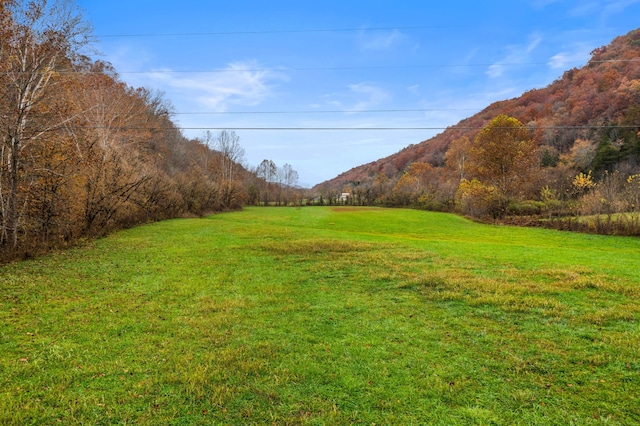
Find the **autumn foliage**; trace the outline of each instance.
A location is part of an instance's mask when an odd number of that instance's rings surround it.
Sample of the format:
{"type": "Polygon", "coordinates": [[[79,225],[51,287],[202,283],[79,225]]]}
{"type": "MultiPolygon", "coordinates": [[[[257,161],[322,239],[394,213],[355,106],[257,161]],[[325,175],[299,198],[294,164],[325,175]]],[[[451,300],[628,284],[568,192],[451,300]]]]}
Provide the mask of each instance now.
{"type": "MultiPolygon", "coordinates": [[[[626,200],[633,200],[637,190],[626,181],[640,173],[640,28],[617,38],[609,45],[594,50],[589,61],[584,67],[569,70],[547,87],[528,91],[518,98],[497,102],[429,140],[408,147],[393,155],[352,169],[315,188],[326,193],[350,183],[353,191],[365,192],[375,187],[381,175],[388,181],[385,191],[377,192],[373,204],[411,206],[421,208],[447,209],[482,218],[504,218],[508,216],[531,216],[546,217],[549,223],[558,218],[574,218],[573,224],[583,223],[581,217],[600,214],[610,215],[608,220],[613,223],[626,212],[635,212],[637,204],[626,200]],[[416,170],[430,165],[429,182],[421,181],[416,170]],[[433,195],[423,197],[426,192],[433,195]]],[[[553,222],[562,228],[568,221],[553,222]]],[[[640,226],[634,231],[624,233],[640,234],[640,226]]],[[[590,228],[576,225],[575,229],[590,228]]]]}
{"type": "Polygon", "coordinates": [[[172,121],[172,106],[160,95],[144,88],[133,88],[122,82],[110,64],[92,60],[81,54],[90,39],[90,32],[80,12],[69,0],[0,0],[0,261],[32,255],[53,247],[67,246],[83,238],[103,235],[113,230],[141,223],[185,215],[196,216],[211,212],[242,207],[248,200],[251,187],[261,186],[261,180],[243,165],[244,153],[234,132],[223,131],[218,135],[207,134],[197,139],[187,139],[172,121]]]}

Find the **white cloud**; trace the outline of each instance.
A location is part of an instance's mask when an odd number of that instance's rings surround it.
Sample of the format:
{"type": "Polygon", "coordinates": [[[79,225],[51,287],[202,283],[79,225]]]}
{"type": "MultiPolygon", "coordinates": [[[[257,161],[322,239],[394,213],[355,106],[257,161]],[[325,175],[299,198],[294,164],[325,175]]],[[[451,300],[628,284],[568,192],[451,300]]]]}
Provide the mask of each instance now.
{"type": "Polygon", "coordinates": [[[604,14],[606,17],[614,15],[621,13],[626,9],[631,6],[639,3],[639,0],[611,0],[605,3],[604,14]]]}
{"type": "Polygon", "coordinates": [[[349,88],[351,92],[357,95],[363,95],[365,99],[358,101],[352,109],[355,110],[363,110],[370,109],[379,105],[390,98],[390,96],[387,92],[380,88],[366,83],[351,84],[349,88]]]}
{"type": "Polygon", "coordinates": [[[570,10],[569,14],[572,16],[586,16],[596,14],[600,15],[603,18],[607,18],[620,13],[629,7],[640,2],[640,0],[600,0],[598,1],[581,2],[577,7],[570,10]]]}
{"type": "Polygon", "coordinates": [[[549,67],[554,70],[558,69],[565,70],[586,63],[589,58],[592,48],[584,44],[576,44],[569,49],[558,53],[551,57],[551,58],[548,62],[549,67]]]}
{"type": "Polygon", "coordinates": [[[365,111],[376,107],[391,99],[391,95],[383,89],[369,83],[362,82],[360,83],[352,84],[348,86],[349,91],[346,93],[333,93],[322,96],[326,103],[332,107],[347,112],[365,111]]]}
{"type": "Polygon", "coordinates": [[[527,63],[530,59],[531,55],[542,41],[542,36],[535,34],[530,36],[529,44],[523,45],[510,45],[506,47],[507,53],[504,58],[489,66],[486,73],[490,78],[495,78],[503,76],[509,66],[514,65],[527,63]]]}
{"type": "Polygon", "coordinates": [[[100,47],[101,52],[99,58],[110,63],[126,83],[133,87],[138,87],[145,86],[152,88],[148,83],[148,77],[140,71],[148,69],[149,65],[157,59],[155,54],[149,49],[142,44],[135,42],[125,44],[113,43],[103,43],[100,47]]]}
{"type": "Polygon", "coordinates": [[[414,85],[407,87],[407,91],[412,94],[414,95],[418,95],[420,92],[420,86],[421,85],[418,84],[414,85]]]}
{"type": "Polygon", "coordinates": [[[161,70],[148,74],[154,85],[169,93],[175,93],[180,97],[194,100],[199,104],[214,111],[227,111],[231,105],[250,106],[258,105],[274,95],[275,82],[288,80],[287,76],[279,72],[262,68],[258,64],[251,62],[247,63],[237,62],[229,65],[225,68],[215,72],[190,74],[175,73],[170,70],[161,70]]]}
{"type": "Polygon", "coordinates": [[[486,72],[487,75],[491,78],[495,78],[499,77],[503,74],[504,70],[504,66],[500,63],[496,63],[491,65],[490,65],[486,72]]]}
{"type": "Polygon", "coordinates": [[[377,32],[375,34],[362,31],[359,35],[358,40],[361,47],[366,50],[382,50],[397,46],[407,39],[406,35],[397,30],[393,30],[381,33],[377,32]]]}
{"type": "Polygon", "coordinates": [[[532,2],[532,6],[535,8],[539,9],[544,8],[552,4],[557,3],[561,0],[536,0],[532,2]]]}
{"type": "Polygon", "coordinates": [[[598,1],[592,1],[588,2],[584,1],[577,4],[579,5],[575,7],[569,11],[569,16],[576,17],[590,15],[596,12],[600,5],[598,1]]]}

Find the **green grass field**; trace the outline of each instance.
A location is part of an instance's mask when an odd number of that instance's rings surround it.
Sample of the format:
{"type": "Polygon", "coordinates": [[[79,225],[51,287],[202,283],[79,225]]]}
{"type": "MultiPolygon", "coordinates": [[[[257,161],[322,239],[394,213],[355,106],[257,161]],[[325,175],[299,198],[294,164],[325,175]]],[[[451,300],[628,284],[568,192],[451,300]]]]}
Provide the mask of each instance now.
{"type": "Polygon", "coordinates": [[[255,208],[198,219],[171,220],[124,231],[75,249],[30,261],[0,267],[0,424],[75,424],[198,425],[202,424],[423,425],[640,424],[640,239],[594,236],[533,229],[481,225],[453,215],[407,210],[319,208],[255,208]]]}

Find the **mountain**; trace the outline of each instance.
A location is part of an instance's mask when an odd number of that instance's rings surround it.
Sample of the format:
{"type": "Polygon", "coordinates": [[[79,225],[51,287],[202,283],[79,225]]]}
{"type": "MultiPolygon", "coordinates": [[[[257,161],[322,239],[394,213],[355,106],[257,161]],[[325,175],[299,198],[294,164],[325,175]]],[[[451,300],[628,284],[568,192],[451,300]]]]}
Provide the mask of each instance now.
{"type": "Polygon", "coordinates": [[[348,183],[370,183],[382,175],[392,181],[397,180],[413,162],[424,162],[436,166],[443,166],[446,152],[451,142],[464,136],[470,140],[497,115],[504,114],[516,118],[529,127],[536,142],[550,157],[552,164],[560,156],[570,153],[577,141],[586,141],[592,152],[588,161],[581,165],[586,169],[603,170],[618,166],[623,163],[636,167],[640,160],[640,145],[637,134],[640,129],[640,28],[615,39],[608,45],[595,49],[586,65],[566,71],[561,78],[544,88],[531,90],[516,98],[494,103],[475,115],[465,119],[430,139],[411,145],[392,155],[354,168],[316,186],[315,190],[328,187],[338,190],[348,183]],[[609,146],[602,146],[604,140],[610,141],[609,146]]]}

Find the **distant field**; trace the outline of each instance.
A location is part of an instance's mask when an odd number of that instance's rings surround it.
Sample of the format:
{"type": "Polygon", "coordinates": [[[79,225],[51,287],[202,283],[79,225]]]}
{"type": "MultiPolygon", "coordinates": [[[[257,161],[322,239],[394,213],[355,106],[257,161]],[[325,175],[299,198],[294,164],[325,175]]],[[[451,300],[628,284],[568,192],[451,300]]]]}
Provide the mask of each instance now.
{"type": "Polygon", "coordinates": [[[170,220],[121,232],[77,249],[31,261],[0,267],[0,424],[118,424],[155,425],[245,424],[488,425],[535,424],[618,425],[640,424],[640,240],[477,224],[453,215],[408,210],[315,208],[256,208],[199,219],[170,220]]]}

